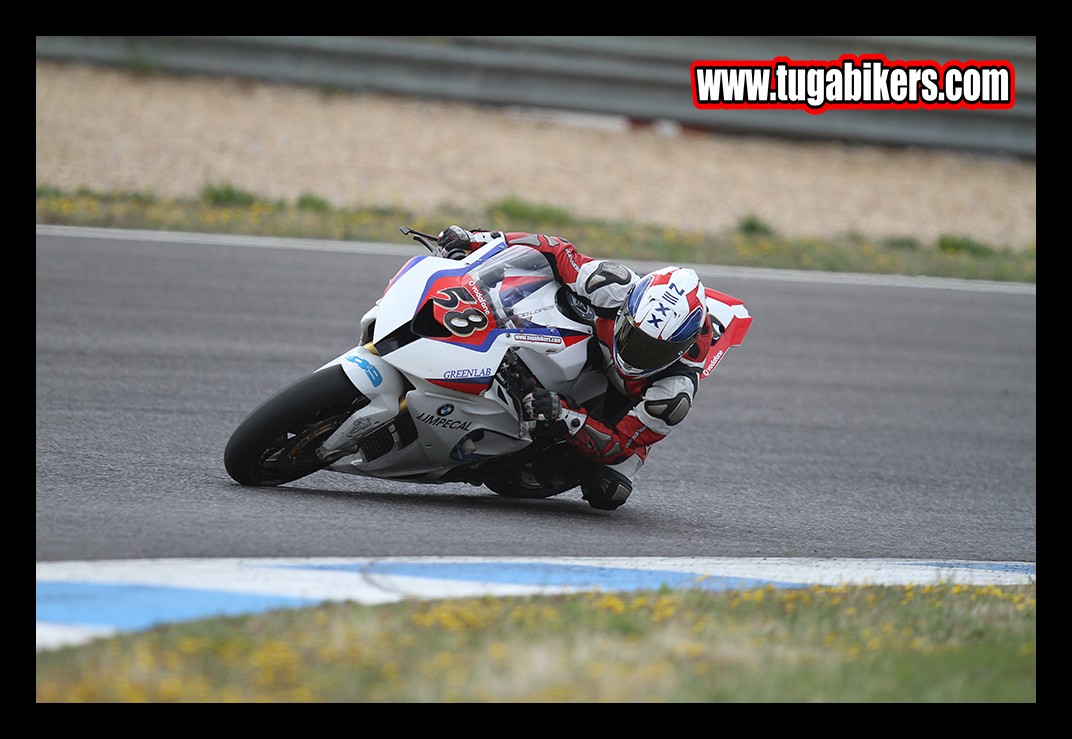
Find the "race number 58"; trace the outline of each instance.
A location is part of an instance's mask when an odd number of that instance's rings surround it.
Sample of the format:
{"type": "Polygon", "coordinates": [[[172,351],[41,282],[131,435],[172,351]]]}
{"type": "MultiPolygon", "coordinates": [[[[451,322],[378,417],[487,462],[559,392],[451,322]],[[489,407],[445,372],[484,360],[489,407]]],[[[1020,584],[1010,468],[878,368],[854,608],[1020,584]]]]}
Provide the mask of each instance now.
{"type": "Polygon", "coordinates": [[[447,311],[442,317],[443,325],[456,336],[466,337],[490,325],[487,316],[477,308],[467,307],[457,310],[462,304],[476,305],[478,302],[467,288],[459,286],[441,289],[433,298],[433,303],[447,311]]]}

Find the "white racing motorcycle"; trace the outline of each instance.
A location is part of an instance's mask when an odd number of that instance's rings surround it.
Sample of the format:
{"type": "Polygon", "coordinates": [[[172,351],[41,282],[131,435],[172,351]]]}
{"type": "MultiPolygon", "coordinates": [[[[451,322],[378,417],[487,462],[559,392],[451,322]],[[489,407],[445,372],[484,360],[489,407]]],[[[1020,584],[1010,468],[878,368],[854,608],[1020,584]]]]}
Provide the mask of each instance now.
{"type": "MultiPolygon", "coordinates": [[[[460,261],[422,255],[410,259],[389,282],[382,296],[360,321],[361,343],[264,401],[241,422],[229,439],[224,456],[226,470],[237,483],[254,486],[278,486],[322,470],[417,483],[470,482],[511,498],[546,498],[577,487],[580,461],[566,444],[533,439],[534,421],[526,417],[520,398],[535,383],[590,406],[598,403],[607,386],[607,378],[589,353],[599,351],[593,332],[591,308],[558,284],[544,255],[526,246],[508,247],[501,232],[494,239],[460,261]]],[[[740,300],[708,289],[708,309],[725,329],[712,347],[700,378],[707,378],[731,346],[739,346],[752,321],[740,300]]],[[[436,253],[435,237],[403,227],[401,231],[436,253]]]]}

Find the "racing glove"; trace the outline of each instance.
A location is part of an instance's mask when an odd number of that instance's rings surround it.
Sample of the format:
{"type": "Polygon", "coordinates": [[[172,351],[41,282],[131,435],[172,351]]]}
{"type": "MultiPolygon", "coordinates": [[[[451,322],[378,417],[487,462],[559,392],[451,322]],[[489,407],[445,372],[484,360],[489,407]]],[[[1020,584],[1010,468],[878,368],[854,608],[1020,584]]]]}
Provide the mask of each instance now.
{"type": "Polygon", "coordinates": [[[577,434],[583,427],[588,416],[582,409],[574,408],[568,399],[552,391],[536,386],[522,398],[522,404],[528,419],[536,421],[535,434],[542,437],[560,439],[577,434]]]}
{"type": "Polygon", "coordinates": [[[471,233],[456,225],[452,225],[439,233],[437,237],[437,245],[439,249],[437,256],[457,260],[465,258],[471,251],[471,233]]]}

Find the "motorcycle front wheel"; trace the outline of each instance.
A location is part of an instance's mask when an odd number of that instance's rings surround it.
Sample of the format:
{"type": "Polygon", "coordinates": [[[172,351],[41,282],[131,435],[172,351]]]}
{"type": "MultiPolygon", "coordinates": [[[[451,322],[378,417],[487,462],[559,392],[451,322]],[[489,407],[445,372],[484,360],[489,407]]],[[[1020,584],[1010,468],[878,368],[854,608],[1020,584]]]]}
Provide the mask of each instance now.
{"type": "Polygon", "coordinates": [[[355,411],[368,403],[368,399],[356,389],[340,366],[332,365],[305,377],[276,393],[251,412],[233,432],[226,446],[224,460],[226,471],[238,483],[251,486],[276,486],[302,478],[323,468],[328,464],[316,454],[316,449],[355,411]]]}

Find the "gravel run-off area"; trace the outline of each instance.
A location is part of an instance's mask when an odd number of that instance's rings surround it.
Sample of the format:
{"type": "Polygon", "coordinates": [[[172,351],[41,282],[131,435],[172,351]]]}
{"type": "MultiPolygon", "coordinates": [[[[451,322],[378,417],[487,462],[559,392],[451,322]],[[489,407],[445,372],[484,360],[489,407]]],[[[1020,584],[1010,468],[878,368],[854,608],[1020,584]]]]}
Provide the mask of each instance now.
{"type": "MultiPolygon", "coordinates": [[[[664,125],[637,127],[622,119],[418,100],[377,94],[328,94],[316,89],[203,76],[136,75],[116,68],[36,61],[36,183],[68,189],[151,191],[159,196],[196,197],[205,185],[231,185],[267,198],[292,200],[309,193],[343,207],[401,207],[418,213],[445,207],[475,210],[507,197],[564,208],[576,216],[653,223],[684,230],[721,232],[734,229],[744,217],[757,217],[785,236],[828,237],[851,233],[869,238],[912,237],[929,244],[942,235],[966,236],[994,246],[1034,247],[1036,236],[1036,161],[1016,157],[780,140],[688,132],[664,125]]],[[[509,229],[511,224],[478,224],[509,229]]]]}

